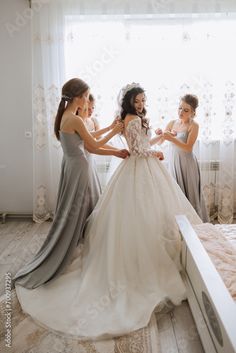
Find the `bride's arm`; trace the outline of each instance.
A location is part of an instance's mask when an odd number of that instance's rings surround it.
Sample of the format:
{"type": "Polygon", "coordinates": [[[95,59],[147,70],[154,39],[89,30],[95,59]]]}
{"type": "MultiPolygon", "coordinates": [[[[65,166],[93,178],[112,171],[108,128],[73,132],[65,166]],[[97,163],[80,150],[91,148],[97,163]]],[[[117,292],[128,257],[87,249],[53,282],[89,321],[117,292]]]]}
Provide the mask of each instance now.
{"type": "Polygon", "coordinates": [[[150,140],[150,144],[151,146],[155,144],[161,145],[164,141],[163,135],[161,134],[162,135],[158,135],[150,140]]]}
{"type": "Polygon", "coordinates": [[[127,115],[125,119],[125,135],[129,146],[130,152],[131,154],[135,156],[146,157],[156,157],[162,160],[164,159],[162,152],[157,151],[150,149],[148,149],[146,145],[143,143],[141,118],[137,116],[133,115],[127,115]]]}
{"type": "MultiPolygon", "coordinates": [[[[150,140],[150,144],[151,146],[155,144],[161,145],[165,140],[164,135],[163,137],[163,133],[161,129],[158,129],[155,131],[157,135],[158,136],[156,136],[150,140]],[[159,130],[159,133],[156,132],[157,131],[159,130]]],[[[176,120],[171,120],[173,121],[170,121],[167,125],[165,129],[165,133],[167,131],[171,132],[172,126],[173,128],[174,122],[176,120]]]]}

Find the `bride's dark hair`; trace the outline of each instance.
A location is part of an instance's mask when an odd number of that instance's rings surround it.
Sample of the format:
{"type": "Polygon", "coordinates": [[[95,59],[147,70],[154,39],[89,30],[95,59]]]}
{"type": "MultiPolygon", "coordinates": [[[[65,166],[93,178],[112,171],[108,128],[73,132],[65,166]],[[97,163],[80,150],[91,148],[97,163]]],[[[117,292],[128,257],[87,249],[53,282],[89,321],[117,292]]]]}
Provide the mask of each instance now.
{"type": "Polygon", "coordinates": [[[142,113],[141,114],[136,111],[134,105],[135,99],[138,94],[145,93],[144,89],[140,87],[135,87],[131,89],[124,95],[124,96],[121,103],[121,110],[120,117],[121,115],[121,120],[124,120],[127,114],[129,114],[136,115],[140,117],[142,121],[142,126],[148,130],[149,128],[148,118],[147,120],[146,117],[145,118],[147,112],[145,108],[145,106],[142,113]]]}

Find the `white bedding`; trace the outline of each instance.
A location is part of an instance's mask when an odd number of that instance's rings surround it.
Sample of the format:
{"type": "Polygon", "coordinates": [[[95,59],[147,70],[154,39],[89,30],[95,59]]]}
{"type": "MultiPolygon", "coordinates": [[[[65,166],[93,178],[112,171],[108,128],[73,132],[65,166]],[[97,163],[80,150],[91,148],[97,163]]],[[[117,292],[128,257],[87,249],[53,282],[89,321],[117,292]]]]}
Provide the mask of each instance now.
{"type": "Polygon", "coordinates": [[[203,245],[215,266],[217,270],[221,276],[225,284],[233,298],[236,302],[236,225],[214,225],[207,223],[193,226],[203,245]]]}

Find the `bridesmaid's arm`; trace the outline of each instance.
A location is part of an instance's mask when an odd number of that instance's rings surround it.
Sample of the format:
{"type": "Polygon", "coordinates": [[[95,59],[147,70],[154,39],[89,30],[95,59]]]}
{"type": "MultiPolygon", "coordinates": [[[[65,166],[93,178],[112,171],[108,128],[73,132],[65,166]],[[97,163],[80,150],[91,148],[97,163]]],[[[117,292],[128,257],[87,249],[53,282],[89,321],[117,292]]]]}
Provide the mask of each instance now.
{"type": "MultiPolygon", "coordinates": [[[[163,137],[163,133],[161,129],[158,129],[155,131],[156,133],[158,135],[150,140],[150,145],[152,145],[156,144],[161,145],[165,140],[164,135],[163,137]],[[159,133],[156,132],[159,130],[159,133]]],[[[175,120],[171,120],[173,121],[170,121],[167,125],[165,129],[165,131],[169,131],[170,132],[174,124],[175,120]]]]}
{"type": "Polygon", "coordinates": [[[162,134],[155,137],[150,140],[150,144],[151,146],[155,144],[161,145],[164,141],[163,135],[162,134]]]}
{"type": "Polygon", "coordinates": [[[97,141],[93,137],[87,129],[83,121],[79,116],[75,117],[74,117],[72,113],[71,119],[73,122],[71,126],[74,130],[78,132],[81,137],[84,141],[84,143],[88,145],[91,148],[99,148],[101,147],[109,141],[115,135],[123,130],[123,124],[121,123],[117,123],[113,129],[103,138],[97,141]]]}
{"type": "Polygon", "coordinates": [[[91,134],[94,138],[98,138],[99,137],[105,133],[106,133],[112,129],[112,127],[110,126],[107,127],[96,131],[91,132],[91,134]]]}
{"type": "Polygon", "coordinates": [[[97,121],[95,122],[94,120],[95,131],[91,133],[93,137],[97,138],[104,134],[105,133],[106,133],[114,128],[118,120],[116,118],[112,123],[112,124],[105,128],[101,129],[100,128],[97,121]]]}
{"type": "Polygon", "coordinates": [[[195,122],[194,122],[191,127],[188,136],[187,142],[185,143],[181,141],[175,137],[168,131],[167,131],[163,133],[164,139],[169,141],[173,143],[182,149],[187,152],[191,152],[193,148],[195,142],[198,136],[199,128],[198,124],[195,122]]]}
{"type": "Polygon", "coordinates": [[[120,150],[115,147],[111,145],[107,144],[106,144],[101,148],[105,148],[111,150],[120,150]]]}
{"type": "Polygon", "coordinates": [[[86,144],[84,145],[87,151],[94,154],[101,155],[113,155],[117,157],[124,158],[128,157],[129,156],[129,152],[125,149],[123,149],[121,150],[113,147],[109,148],[103,148],[108,146],[110,145],[105,145],[101,148],[96,148],[88,147],[90,146],[86,144]]]}

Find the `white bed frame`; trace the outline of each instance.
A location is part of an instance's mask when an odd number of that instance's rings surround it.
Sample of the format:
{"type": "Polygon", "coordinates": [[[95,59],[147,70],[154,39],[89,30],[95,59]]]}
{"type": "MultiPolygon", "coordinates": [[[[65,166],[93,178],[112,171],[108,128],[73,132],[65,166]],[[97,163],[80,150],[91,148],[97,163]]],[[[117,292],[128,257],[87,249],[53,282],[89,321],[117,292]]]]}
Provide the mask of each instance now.
{"type": "Polygon", "coordinates": [[[186,216],[181,215],[175,217],[182,237],[182,247],[181,260],[183,268],[185,281],[187,289],[187,297],[205,352],[206,353],[236,353],[236,304],[230,294],[194,230],[191,225],[186,216]]]}

